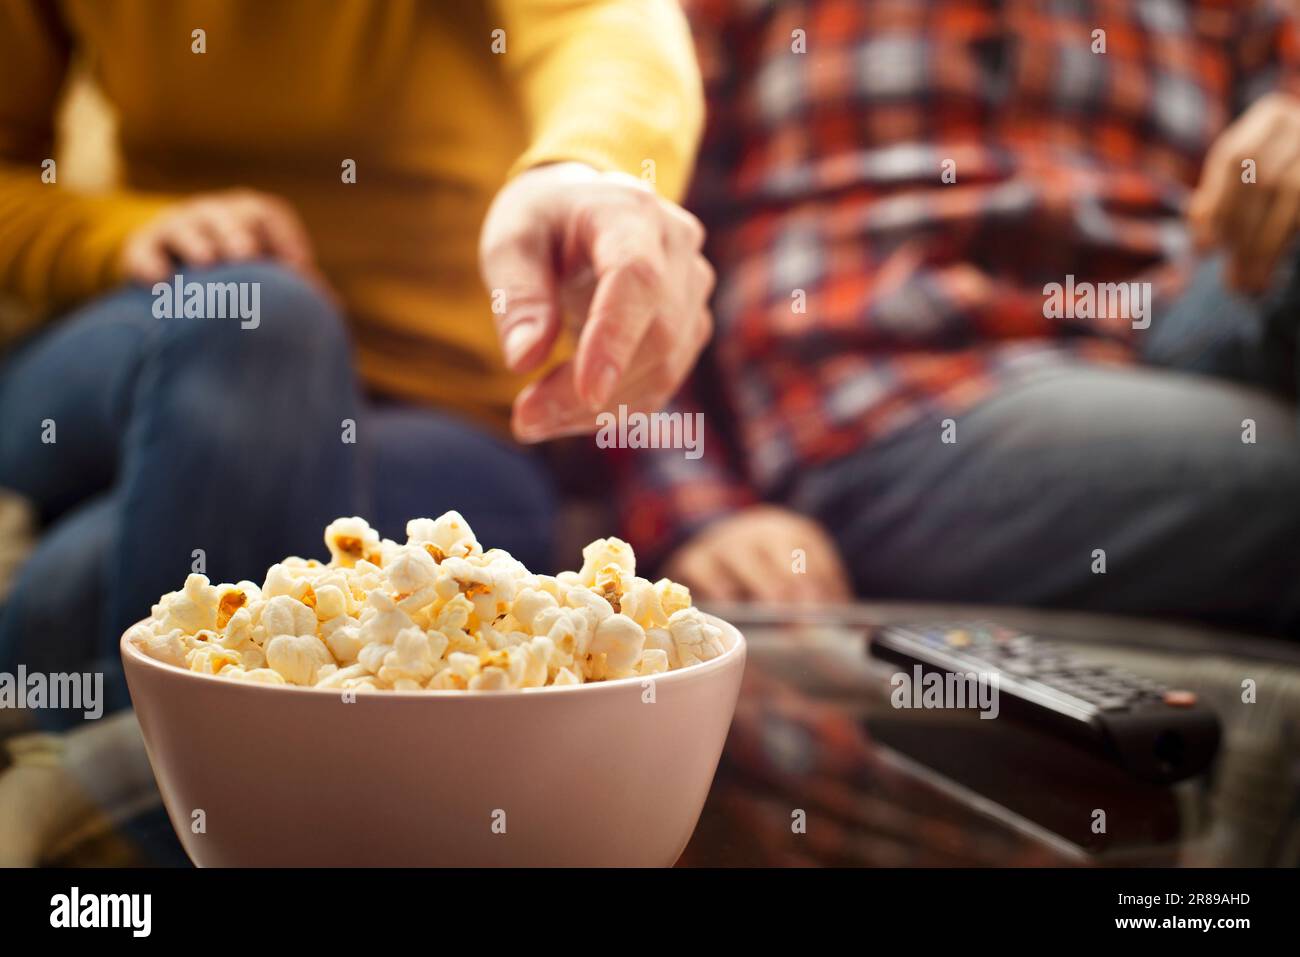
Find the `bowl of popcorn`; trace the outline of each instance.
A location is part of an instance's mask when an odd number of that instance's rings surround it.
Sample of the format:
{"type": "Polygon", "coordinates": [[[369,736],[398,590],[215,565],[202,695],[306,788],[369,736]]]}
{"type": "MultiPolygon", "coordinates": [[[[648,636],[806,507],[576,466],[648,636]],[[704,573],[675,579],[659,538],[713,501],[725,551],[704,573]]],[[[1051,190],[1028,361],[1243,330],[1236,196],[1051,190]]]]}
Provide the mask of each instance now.
{"type": "Polygon", "coordinates": [[[581,569],[552,576],[534,574],[500,548],[484,550],[461,514],[449,512],[436,519],[412,519],[405,544],[383,539],[359,517],[337,519],[324,531],[329,561],[288,558],[268,570],[262,583],[213,584],[195,573],[122,637],[121,651],[130,692],[169,817],[191,859],[200,866],[667,866],[675,862],[691,836],[712,781],[736,703],[745,657],[745,642],[735,627],[699,611],[683,585],[638,577],[632,548],[613,537],[586,546],[581,569]]]}

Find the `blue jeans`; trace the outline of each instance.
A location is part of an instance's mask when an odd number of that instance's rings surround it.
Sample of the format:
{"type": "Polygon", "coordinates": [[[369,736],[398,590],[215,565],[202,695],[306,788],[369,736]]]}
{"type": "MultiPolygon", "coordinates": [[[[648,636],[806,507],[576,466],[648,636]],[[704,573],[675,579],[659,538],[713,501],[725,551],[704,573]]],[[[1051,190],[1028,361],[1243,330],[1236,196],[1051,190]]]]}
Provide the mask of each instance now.
{"type": "Polygon", "coordinates": [[[820,519],[835,536],[861,595],[878,598],[1045,606],[1183,618],[1295,637],[1300,636],[1300,443],[1295,410],[1295,332],[1300,313],[1297,283],[1288,279],[1266,300],[1246,300],[1226,290],[1217,260],[1203,264],[1187,294],[1156,314],[1144,341],[1146,365],[1125,368],[1066,361],[1026,369],[957,421],[955,444],[941,442],[941,422],[923,422],[803,476],[789,495],[792,504],[820,519]]]}
{"type": "MultiPolygon", "coordinates": [[[[547,472],[533,456],[447,415],[426,408],[365,402],[355,384],[348,339],[339,313],[308,285],[275,265],[246,262],[185,275],[188,281],[260,282],[260,324],[243,329],[238,319],[156,319],[149,290],[132,286],[90,303],[0,359],[0,484],[35,501],[46,530],[0,613],[0,672],[104,671],[106,711],[129,705],[116,645],[121,632],[200,567],[213,581],[258,580],[268,566],[286,555],[321,556],[324,525],[339,515],[364,515],[385,535],[403,540],[407,518],[461,510],[484,542],[508,549],[531,567],[548,568],[555,495],[547,472]],[[344,441],[348,420],[355,423],[355,442],[344,441]]],[[[56,727],[80,717],[73,713],[48,716],[56,727]]]]}

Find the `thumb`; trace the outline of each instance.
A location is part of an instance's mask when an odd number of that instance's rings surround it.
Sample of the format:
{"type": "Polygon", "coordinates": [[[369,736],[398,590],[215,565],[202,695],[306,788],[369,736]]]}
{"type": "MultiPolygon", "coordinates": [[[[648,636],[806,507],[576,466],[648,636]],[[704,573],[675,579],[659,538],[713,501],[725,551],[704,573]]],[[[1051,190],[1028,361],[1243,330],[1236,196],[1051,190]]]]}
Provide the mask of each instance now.
{"type": "Polygon", "coordinates": [[[510,236],[495,242],[486,237],[481,256],[481,271],[491,297],[493,316],[506,365],[511,371],[522,373],[535,369],[550,352],[560,331],[560,311],[558,305],[554,260],[549,236],[545,231],[537,230],[510,236]]]}

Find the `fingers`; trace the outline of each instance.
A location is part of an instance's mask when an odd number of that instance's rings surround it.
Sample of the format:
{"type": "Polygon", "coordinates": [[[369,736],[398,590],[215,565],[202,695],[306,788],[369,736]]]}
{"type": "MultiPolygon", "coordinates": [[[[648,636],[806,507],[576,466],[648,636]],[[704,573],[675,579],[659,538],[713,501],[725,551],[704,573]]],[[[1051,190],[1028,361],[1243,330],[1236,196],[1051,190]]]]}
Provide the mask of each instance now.
{"type": "Polygon", "coordinates": [[[1232,173],[1233,151],[1229,145],[1220,141],[1210,150],[1203,168],[1201,181],[1196,190],[1189,206],[1189,218],[1196,241],[1203,248],[1213,245],[1221,234],[1222,221],[1227,209],[1227,194],[1232,182],[1237,181],[1237,177],[1232,173]]]}
{"type": "MultiPolygon", "coordinates": [[[[520,441],[533,442],[596,432],[600,424],[600,416],[607,413],[590,410],[577,391],[574,361],[570,360],[554,368],[542,379],[525,387],[513,402],[512,429],[520,441]]],[[[652,363],[642,368],[634,369],[620,385],[620,390],[614,397],[629,413],[659,410],[669,396],[663,395],[644,405],[641,400],[645,395],[660,395],[659,384],[665,380],[661,363],[652,363]]]]}
{"type": "MultiPolygon", "coordinates": [[[[512,414],[512,430],[521,441],[534,442],[595,432],[599,425],[599,413],[589,409],[578,393],[573,363],[571,359],[550,371],[544,378],[525,387],[515,399],[512,414]]],[[[643,391],[642,385],[637,379],[624,384],[634,393],[643,391]]]]}
{"type": "Polygon", "coordinates": [[[657,196],[631,177],[599,172],[579,164],[550,164],[524,172],[507,184],[493,201],[480,240],[480,268],[493,299],[498,333],[507,367],[519,373],[537,370],[552,350],[568,311],[578,336],[573,361],[561,374],[519,396],[515,405],[515,429],[536,438],[591,428],[595,413],[609,408],[616,396],[631,405],[657,408],[669,399],[683,381],[712,330],[707,303],[714,275],[699,253],[705,233],[696,217],[657,196]]]}
{"type": "Polygon", "coordinates": [[[1242,292],[1261,293],[1271,280],[1279,259],[1295,235],[1300,209],[1300,180],[1293,172],[1300,157],[1300,100],[1283,94],[1271,94],[1258,100],[1217,138],[1207,157],[1200,182],[1189,206],[1189,219],[1197,245],[1203,248],[1218,244],[1228,255],[1226,281],[1242,292]],[[1244,178],[1246,169],[1253,169],[1254,177],[1244,178]]]}
{"type": "Polygon", "coordinates": [[[1288,124],[1270,129],[1269,138],[1257,151],[1257,184],[1241,184],[1240,192],[1247,194],[1240,205],[1242,210],[1234,219],[1238,229],[1230,245],[1234,253],[1228,279],[1238,288],[1248,292],[1260,292],[1265,289],[1278,259],[1293,235],[1297,180],[1294,170],[1296,157],[1300,157],[1300,129],[1288,124]]]}
{"type": "Polygon", "coordinates": [[[741,584],[722,561],[719,551],[711,548],[687,548],[666,565],[664,571],[669,578],[687,586],[691,591],[693,600],[727,602],[744,600],[746,596],[741,584]]]}
{"type": "Polygon", "coordinates": [[[738,599],[747,601],[768,600],[794,600],[793,592],[783,595],[773,594],[773,585],[781,581],[773,575],[772,558],[769,549],[761,547],[746,549],[719,549],[718,559],[726,574],[739,590],[738,599]]]}
{"type": "Polygon", "coordinates": [[[490,215],[484,230],[480,253],[480,269],[493,301],[493,315],[506,367],[523,374],[539,366],[551,350],[560,331],[560,314],[555,275],[554,250],[549,232],[537,223],[520,229],[513,219],[524,214],[515,209],[490,215]]]}
{"type": "Polygon", "coordinates": [[[688,585],[700,598],[718,600],[741,600],[783,604],[824,604],[848,601],[853,597],[846,568],[831,538],[819,524],[804,516],[779,506],[763,505],[750,507],[714,523],[678,549],[665,565],[665,574],[688,585]]]}
{"type": "Polygon", "coordinates": [[[208,266],[218,261],[218,248],[200,214],[199,215],[179,217],[164,225],[162,239],[163,245],[181,261],[198,266],[208,266]]]}
{"type": "Polygon", "coordinates": [[[1261,211],[1261,220],[1247,239],[1245,247],[1233,260],[1231,281],[1240,288],[1253,292],[1265,290],[1293,236],[1300,213],[1300,190],[1286,190],[1274,197],[1272,203],[1261,211]]]}
{"type": "Polygon", "coordinates": [[[125,278],[149,285],[165,280],[172,271],[172,260],[169,252],[163,244],[159,235],[153,232],[141,231],[128,239],[123,249],[121,263],[125,278]]]}
{"type": "Polygon", "coordinates": [[[849,600],[851,595],[842,561],[835,546],[816,523],[803,517],[781,511],[771,527],[760,529],[749,546],[764,564],[768,596],[766,600],[805,605],[835,603],[849,600]]]}
{"type": "Polygon", "coordinates": [[[195,223],[215,252],[214,258],[222,261],[251,259],[259,253],[260,245],[253,229],[231,204],[215,201],[208,201],[194,205],[195,223]]]}
{"type": "Polygon", "coordinates": [[[1240,176],[1229,180],[1224,206],[1218,217],[1220,243],[1229,254],[1227,280],[1234,288],[1246,292],[1254,291],[1254,277],[1260,270],[1260,264],[1253,257],[1258,245],[1259,233],[1280,199],[1280,174],[1285,164],[1282,158],[1289,152],[1287,130],[1270,133],[1271,139],[1255,148],[1256,182],[1242,182],[1240,176]]]}
{"type": "Polygon", "coordinates": [[[671,222],[670,230],[676,239],[674,245],[697,252],[702,248],[706,237],[706,231],[700,220],[693,214],[674,203],[666,202],[661,205],[671,222]]]}
{"type": "Polygon", "coordinates": [[[262,251],[290,267],[305,273],[315,273],[314,255],[308,234],[297,216],[287,204],[273,198],[259,196],[236,212],[242,213],[251,229],[253,241],[262,251]]]}
{"type": "Polygon", "coordinates": [[[179,204],[129,237],[123,247],[121,262],[126,277],[147,283],[162,281],[175,271],[175,263],[203,267],[223,262],[246,260],[266,255],[309,277],[318,276],[309,239],[305,229],[289,205],[275,198],[242,189],[198,198],[179,204]]]}
{"type": "Polygon", "coordinates": [[[762,596],[764,601],[794,604],[809,604],[817,599],[816,589],[806,575],[794,573],[790,551],[785,551],[762,536],[749,543],[749,552],[761,568],[762,582],[753,594],[755,598],[762,596]]]}
{"type": "MultiPolygon", "coordinates": [[[[591,259],[598,280],[590,311],[578,344],[574,371],[577,391],[588,408],[597,409],[607,405],[636,356],[639,346],[666,300],[666,260],[659,234],[645,216],[619,212],[603,218],[591,245],[591,259]]],[[[643,202],[658,202],[648,194],[643,202]]]]}
{"type": "Polygon", "coordinates": [[[578,396],[591,409],[608,408],[616,393],[628,405],[653,410],[667,402],[682,384],[712,333],[712,320],[707,305],[715,283],[714,271],[700,253],[705,231],[694,216],[674,205],[642,194],[635,209],[606,221],[607,228],[596,239],[593,251],[598,283],[574,361],[578,396]],[[641,204],[653,204],[651,223],[659,224],[658,248],[641,204]]]}
{"type": "Polygon", "coordinates": [[[572,361],[560,364],[543,378],[525,387],[516,398],[512,410],[512,431],[519,440],[526,442],[537,442],[572,435],[591,433],[596,427],[596,414],[588,410],[577,394],[572,361]]]}
{"type": "Polygon", "coordinates": [[[1259,150],[1267,144],[1269,135],[1279,122],[1280,115],[1276,103],[1262,100],[1226,128],[1215,141],[1207,154],[1193,207],[1206,224],[1218,230],[1222,229],[1230,214],[1235,186],[1241,185],[1242,162],[1247,159],[1259,160],[1259,150]]]}

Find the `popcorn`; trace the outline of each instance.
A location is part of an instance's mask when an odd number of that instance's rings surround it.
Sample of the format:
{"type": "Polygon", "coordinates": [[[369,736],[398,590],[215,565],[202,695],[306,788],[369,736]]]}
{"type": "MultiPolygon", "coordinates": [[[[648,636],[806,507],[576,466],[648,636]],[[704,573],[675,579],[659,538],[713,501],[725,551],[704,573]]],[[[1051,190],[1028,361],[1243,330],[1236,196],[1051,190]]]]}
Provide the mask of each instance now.
{"type": "Polygon", "coordinates": [[[554,646],[560,665],[567,666],[586,658],[593,629],[584,615],[573,609],[557,607],[553,609],[546,609],[537,618],[535,626],[538,633],[544,633],[554,646]]]}
{"type": "Polygon", "coordinates": [[[207,647],[197,648],[189,657],[189,669],[207,674],[219,674],[226,666],[241,666],[241,659],[238,653],[229,651],[217,645],[212,645],[207,647]]]}
{"type": "Polygon", "coordinates": [[[448,599],[459,593],[470,600],[480,623],[490,623],[510,611],[517,587],[514,560],[506,556],[504,561],[498,554],[485,564],[476,564],[469,560],[451,557],[444,559],[439,566],[438,595],[448,599]]]}
{"type": "Polygon", "coordinates": [[[541,613],[548,609],[558,608],[557,598],[549,592],[530,588],[524,588],[516,594],[511,613],[518,625],[532,634],[538,634],[536,624],[541,613]]]}
{"type": "Polygon", "coordinates": [[[154,621],[137,623],[128,630],[129,640],[148,656],[178,667],[187,667],[186,656],[188,649],[183,639],[183,633],[179,628],[160,633],[151,630],[154,621]]]}
{"type": "Polygon", "coordinates": [[[478,675],[480,668],[480,661],[477,656],[459,652],[453,652],[447,656],[447,667],[443,669],[431,679],[427,687],[431,689],[451,689],[464,690],[468,689],[470,680],[478,675]]]}
{"type": "Polygon", "coordinates": [[[572,589],[566,596],[566,605],[580,612],[586,619],[593,630],[597,626],[607,618],[615,614],[614,608],[606,598],[594,592],[584,589],[572,589]]]}
{"type": "Polygon", "coordinates": [[[691,607],[692,601],[689,589],[684,586],[664,578],[655,583],[654,590],[664,614],[669,617],[681,610],[691,607]]]}
{"type": "Polygon", "coordinates": [[[465,519],[457,511],[448,511],[435,520],[425,518],[409,520],[406,528],[408,542],[422,545],[437,563],[448,557],[465,558],[482,553],[482,549],[465,519]]]}
{"type": "Polygon", "coordinates": [[[279,685],[283,685],[287,683],[279,673],[269,668],[256,668],[236,674],[227,671],[223,672],[223,676],[236,677],[247,682],[279,685]]]}
{"type": "Polygon", "coordinates": [[[355,679],[368,678],[368,673],[363,665],[353,664],[335,670],[317,682],[316,687],[343,689],[349,687],[349,683],[355,679]]]}
{"type": "Polygon", "coordinates": [[[267,643],[265,652],[268,666],[290,684],[311,685],[316,683],[319,669],[335,663],[326,645],[315,635],[298,635],[282,634],[273,638],[267,643]]]}
{"type": "Polygon", "coordinates": [[[448,643],[447,639],[438,632],[427,633],[413,626],[398,633],[389,652],[384,656],[383,663],[377,673],[381,681],[411,680],[418,683],[426,681],[438,670],[438,664],[448,643]]]}
{"type": "Polygon", "coordinates": [[[325,529],[324,539],[332,557],[332,563],[342,567],[354,567],[358,561],[365,560],[377,563],[381,553],[379,535],[362,519],[356,516],[349,518],[338,518],[325,529]]]}
{"type": "Polygon", "coordinates": [[[643,653],[637,668],[637,674],[643,676],[661,673],[670,670],[668,655],[661,649],[647,649],[643,653]]]}
{"type": "Polygon", "coordinates": [[[232,618],[241,610],[246,608],[250,603],[255,602],[261,597],[261,590],[252,582],[241,582],[234,585],[222,585],[217,587],[217,599],[216,628],[221,629],[226,627],[232,618]]]}
{"type": "Polygon", "coordinates": [[[335,585],[324,585],[314,589],[315,603],[315,613],[318,620],[324,622],[346,615],[348,608],[348,594],[342,589],[335,585]]]}
{"type": "Polygon", "coordinates": [[[720,629],[705,621],[701,613],[694,606],[677,611],[670,617],[668,627],[681,667],[710,660],[724,652],[725,648],[722,642],[720,629]]]}
{"type": "Polygon", "coordinates": [[[237,610],[229,619],[222,630],[221,642],[223,646],[238,650],[244,647],[255,644],[254,639],[255,631],[250,610],[245,607],[237,610]]]}
{"type": "Polygon", "coordinates": [[[321,628],[321,636],[336,661],[342,666],[354,664],[363,645],[360,624],[357,620],[339,616],[323,624],[321,628]]]}
{"type": "Polygon", "coordinates": [[[341,691],[426,690],[495,691],[572,685],[658,674],[712,659],[725,650],[721,632],[692,607],[689,589],[663,578],[654,583],[636,576],[635,554],[618,538],[598,539],[583,549],[582,569],[551,576],[534,574],[502,549],[484,549],[461,514],[449,511],[436,519],[412,519],[405,544],[384,539],[360,517],[338,518],[324,530],[329,563],[292,556],[269,568],[261,586],[249,581],[214,585],[203,575],[189,575],[181,590],[162,596],[148,620],[133,626],[127,637],[147,655],[174,666],[247,683],[310,686],[341,691]]]}
{"type": "Polygon", "coordinates": [[[591,661],[590,675],[598,680],[628,677],[636,673],[637,662],[641,659],[646,634],[635,621],[622,614],[612,614],[599,622],[589,647],[588,656],[591,661]]]}
{"type": "Polygon", "coordinates": [[[412,612],[425,607],[438,597],[437,581],[440,569],[432,556],[422,548],[403,547],[395,549],[390,559],[386,560],[384,567],[393,591],[392,600],[405,611],[412,612]]]}
{"type": "Polygon", "coordinates": [[[647,628],[643,656],[649,654],[653,651],[661,651],[665,657],[668,669],[681,668],[681,664],[672,635],[666,628],[647,628]]]}
{"type": "Polygon", "coordinates": [[[367,605],[360,618],[360,639],[363,644],[392,644],[399,632],[411,627],[415,624],[408,615],[396,605],[392,598],[382,590],[376,590],[368,596],[367,605]]]}
{"type": "Polygon", "coordinates": [[[578,574],[578,583],[590,588],[595,586],[597,576],[605,572],[612,566],[630,579],[635,575],[635,556],[630,546],[620,539],[611,537],[594,541],[585,547],[582,552],[584,563],[578,574]]]}
{"type": "Polygon", "coordinates": [[[215,628],[219,600],[219,590],[211,586],[205,575],[191,573],[186,579],[182,590],[163,597],[161,603],[163,610],[161,626],[163,630],[169,631],[175,629],[191,634],[203,629],[215,628]]]}
{"type": "Polygon", "coordinates": [[[661,628],[666,625],[669,617],[664,610],[659,594],[648,580],[633,576],[622,589],[619,611],[631,618],[644,629],[661,628]]]}
{"type": "Polygon", "coordinates": [[[299,636],[316,634],[318,622],[314,611],[305,604],[286,595],[279,595],[269,600],[262,606],[259,624],[268,637],[283,635],[299,636]]]}

